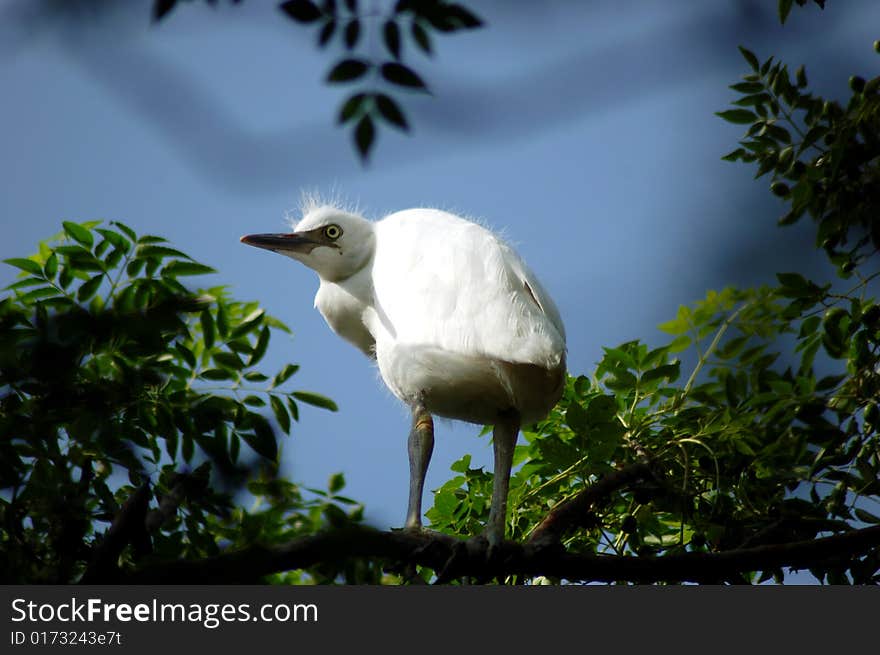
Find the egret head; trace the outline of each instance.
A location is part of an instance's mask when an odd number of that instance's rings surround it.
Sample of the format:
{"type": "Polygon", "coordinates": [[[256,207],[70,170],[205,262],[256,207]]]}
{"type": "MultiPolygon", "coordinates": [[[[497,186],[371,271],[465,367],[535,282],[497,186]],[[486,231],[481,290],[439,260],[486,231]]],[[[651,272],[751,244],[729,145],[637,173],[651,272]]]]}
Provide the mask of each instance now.
{"type": "Polygon", "coordinates": [[[362,269],[369,261],[375,250],[375,236],[372,223],[361,217],[327,205],[309,210],[295,227],[292,233],[246,235],[240,238],[243,243],[282,254],[301,262],[318,273],[322,279],[332,282],[344,280],[362,269]]]}

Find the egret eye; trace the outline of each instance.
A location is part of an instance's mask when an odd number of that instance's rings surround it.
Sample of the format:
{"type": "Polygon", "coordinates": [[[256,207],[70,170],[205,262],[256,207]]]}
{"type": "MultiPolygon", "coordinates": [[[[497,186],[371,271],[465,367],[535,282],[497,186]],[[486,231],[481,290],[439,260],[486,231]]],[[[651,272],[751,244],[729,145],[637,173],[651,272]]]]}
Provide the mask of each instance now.
{"type": "Polygon", "coordinates": [[[331,240],[335,240],[339,238],[342,234],[342,229],[338,226],[334,224],[326,226],[323,231],[324,236],[331,240]]]}

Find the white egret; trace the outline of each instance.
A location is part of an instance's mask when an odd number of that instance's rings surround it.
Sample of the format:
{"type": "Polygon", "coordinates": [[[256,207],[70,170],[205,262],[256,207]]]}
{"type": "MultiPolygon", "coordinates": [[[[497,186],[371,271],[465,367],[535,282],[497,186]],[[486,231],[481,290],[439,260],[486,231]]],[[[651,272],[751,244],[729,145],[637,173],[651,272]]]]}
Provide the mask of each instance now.
{"type": "Polygon", "coordinates": [[[511,464],[520,426],[543,418],[561,397],[565,376],[565,332],[557,306],[520,257],[501,239],[482,226],[441,210],[418,208],[397,212],[375,222],[327,204],[308,207],[292,233],[247,235],[240,238],[243,243],[286,255],[313,269],[321,280],[314,304],[333,331],[376,361],[384,383],[412,411],[412,425],[408,441],[410,481],[406,528],[420,529],[424,480],[434,445],[433,415],[493,426],[494,482],[486,535],[492,548],[503,540],[511,464]]]}

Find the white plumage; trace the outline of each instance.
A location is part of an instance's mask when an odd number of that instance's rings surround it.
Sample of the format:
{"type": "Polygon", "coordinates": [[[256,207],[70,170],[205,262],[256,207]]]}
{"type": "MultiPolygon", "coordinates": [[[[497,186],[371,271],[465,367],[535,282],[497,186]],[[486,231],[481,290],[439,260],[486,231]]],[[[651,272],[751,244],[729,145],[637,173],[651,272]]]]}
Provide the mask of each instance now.
{"type": "Polygon", "coordinates": [[[390,390],[413,409],[413,426],[409,441],[411,480],[407,528],[421,526],[421,499],[424,477],[433,447],[433,415],[494,426],[495,480],[487,534],[493,546],[503,538],[508,483],[513,450],[519,426],[543,418],[561,396],[565,374],[565,332],[557,306],[520,257],[504,242],[484,227],[443,211],[419,208],[396,212],[375,223],[335,207],[327,205],[311,208],[291,233],[242,236],[242,242],[290,256],[317,271],[321,282],[314,304],[333,331],[376,360],[383,380],[390,390]]]}

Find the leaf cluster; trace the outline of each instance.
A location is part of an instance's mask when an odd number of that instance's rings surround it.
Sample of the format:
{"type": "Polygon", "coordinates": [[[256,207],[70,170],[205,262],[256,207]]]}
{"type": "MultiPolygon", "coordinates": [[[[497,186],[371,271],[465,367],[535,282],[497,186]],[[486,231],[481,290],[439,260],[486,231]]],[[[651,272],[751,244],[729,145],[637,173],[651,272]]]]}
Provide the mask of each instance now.
{"type": "Polygon", "coordinates": [[[161,554],[178,556],[217,550],[215,537],[204,528],[209,520],[229,520],[233,506],[231,494],[259,468],[275,471],[278,455],[277,431],[288,435],[299,413],[299,401],[335,410],[335,404],[322,396],[288,387],[298,367],[288,363],[272,374],[260,370],[273,333],[290,331],[252,302],[233,302],[223,286],[192,292],[180,280],[214,272],[154,235],[138,235],[123,223],[64,222],[62,234],[42,244],[34,256],[5,260],[22,272],[0,300],[0,518],[3,558],[2,577],[9,580],[69,582],[81,575],[102,540],[101,525],[112,524],[136,489],[148,485],[155,504],[172,497],[136,551],[139,558],[153,551],[151,540],[161,554]]]}
{"type": "MultiPolygon", "coordinates": [[[[791,76],[786,65],[771,58],[761,62],[750,50],[740,50],[752,70],[730,88],[742,95],[731,109],[718,113],[726,121],[750,126],[739,147],[723,159],[757,164],[756,178],[772,173],[771,190],[789,205],[780,223],[786,226],[808,213],[817,224],[816,245],[826,251],[837,270],[838,284],[816,282],[797,272],[778,273],[776,287],[709,292],[703,301],[680,308],[673,319],[659,326],[672,340],[656,349],[634,340],[606,350],[592,376],[570,377],[562,400],[546,419],[525,431],[526,444],[516,448],[517,469],[511,480],[509,531],[519,541],[539,532],[554,510],[609,477],[638,465],[651,467],[651,478],[620,487],[565,526],[563,544],[570,553],[649,557],[705,552],[734,554],[756,546],[795,543],[833,535],[849,535],[880,522],[880,307],[871,295],[879,275],[875,256],[880,243],[878,203],[880,136],[878,79],[850,78],[851,98],[843,104],[811,94],[803,67],[791,76]]],[[[452,466],[456,476],[436,491],[435,506],[427,513],[436,529],[465,534],[486,518],[492,475],[471,467],[467,456],[452,466]]],[[[876,548],[864,555],[811,560],[807,567],[820,582],[865,584],[880,582],[880,555],[876,548]]],[[[783,579],[784,571],[769,566],[717,582],[758,582],[783,579]]],[[[779,3],[786,15],[791,3],[779,3]]]]}
{"type": "Polygon", "coordinates": [[[847,275],[880,249],[880,157],[880,76],[867,81],[857,75],[850,78],[851,97],[846,104],[824,99],[809,92],[806,72],[802,65],[792,76],[787,66],[771,57],[762,63],[751,51],[741,46],[740,51],[752,70],[731,88],[741,95],[732,108],[716,114],[726,121],[749,126],[738,148],[723,157],[727,160],[757,164],[756,178],[771,174],[770,190],[789,204],[787,210],[779,220],[780,225],[790,225],[808,214],[817,224],[816,245],[824,250],[842,274],[847,275]]]}
{"type": "Polygon", "coordinates": [[[363,161],[367,160],[374,145],[378,126],[384,124],[408,133],[410,126],[400,102],[400,92],[430,93],[423,78],[405,62],[408,48],[428,56],[433,54],[433,33],[448,33],[481,27],[483,21],[463,5],[441,0],[398,0],[389,11],[383,13],[364,9],[357,0],[348,0],[338,3],[334,0],[286,0],[279,7],[293,21],[318,27],[318,46],[325,49],[338,40],[346,54],[332,66],[326,77],[328,84],[358,85],[344,100],[338,112],[338,124],[351,126],[354,144],[363,161]]]}

